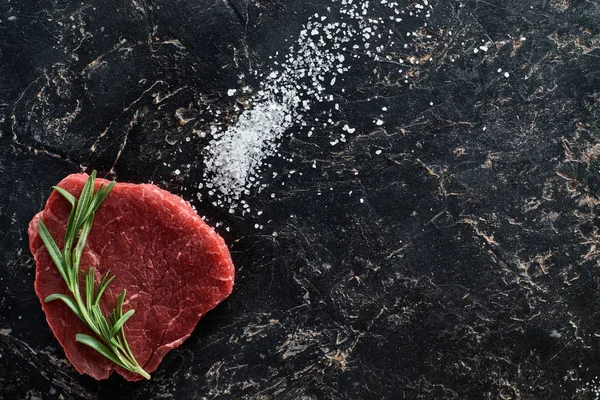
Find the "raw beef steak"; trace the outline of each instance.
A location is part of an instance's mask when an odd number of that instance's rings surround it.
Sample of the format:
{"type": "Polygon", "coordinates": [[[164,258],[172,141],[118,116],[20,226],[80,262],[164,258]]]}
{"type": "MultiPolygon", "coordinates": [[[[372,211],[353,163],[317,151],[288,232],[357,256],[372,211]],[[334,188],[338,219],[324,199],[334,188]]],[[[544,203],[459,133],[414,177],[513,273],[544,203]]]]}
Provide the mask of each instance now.
{"type": "MultiPolygon", "coordinates": [[[[94,266],[97,285],[102,275],[109,269],[116,277],[103,296],[103,313],[113,311],[118,294],[126,287],[127,295],[123,310],[135,309],[135,315],[125,324],[125,333],[133,353],[140,365],[149,373],[155,370],[167,352],[178,346],[190,335],[200,318],[231,294],[234,278],[234,269],[229,252],[222,238],[210,228],[184,200],[153,185],[117,183],[97,212],[81,263],[81,271],[94,266]]],[[[30,248],[37,264],[36,271],[35,288],[50,327],[76,369],[97,379],[107,379],[114,369],[130,381],[141,380],[141,376],[118,367],[89,347],[74,340],[77,333],[93,334],[62,301],[43,302],[46,297],[54,293],[69,293],[66,284],[51,259],[38,234],[38,222],[40,217],[61,249],[71,205],[54,190],[49,198],[43,211],[35,216],[29,226],[30,248]]],[[[63,179],[58,185],[78,198],[89,175],[76,173],[63,179]]],[[[96,179],[96,190],[102,183],[109,184],[106,180],[96,179]]]]}

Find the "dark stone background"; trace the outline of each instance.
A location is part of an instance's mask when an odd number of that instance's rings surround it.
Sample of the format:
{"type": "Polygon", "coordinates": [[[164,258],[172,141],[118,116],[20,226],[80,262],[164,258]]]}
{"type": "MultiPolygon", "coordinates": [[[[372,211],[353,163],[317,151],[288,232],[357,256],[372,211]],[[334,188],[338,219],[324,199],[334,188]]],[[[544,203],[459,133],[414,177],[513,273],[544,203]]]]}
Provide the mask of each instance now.
{"type": "Polygon", "coordinates": [[[0,5],[0,399],[197,399],[201,398],[368,399],[592,399],[600,389],[600,285],[599,178],[600,3],[593,0],[436,0],[429,24],[431,62],[417,67],[409,85],[393,77],[390,64],[358,59],[344,81],[338,118],[359,130],[336,148],[328,144],[331,128],[318,130],[310,141],[284,137],[280,151],[294,157],[293,164],[275,157],[263,180],[272,188],[247,197],[253,208],[266,210],[261,216],[231,215],[189,192],[202,178],[204,140],[182,142],[193,130],[206,128],[211,120],[206,105],[226,111],[233,109],[227,88],[259,85],[249,77],[239,80],[239,74],[266,64],[269,56],[288,47],[309,15],[332,4],[326,1],[250,0],[121,0],[78,2],[63,0],[3,1],[0,5]],[[128,383],[116,375],[101,383],[75,372],[49,330],[33,288],[35,266],[29,253],[26,226],[33,215],[42,208],[51,186],[67,175],[87,167],[120,181],[153,182],[188,199],[211,221],[223,221],[231,230],[218,229],[230,246],[237,269],[235,290],[231,297],[202,320],[185,344],[168,354],[150,382],[128,383]],[[292,168],[305,172],[284,182],[268,179],[275,170],[282,176],[292,168]],[[195,122],[181,126],[174,114],[181,107],[195,122]],[[372,124],[382,106],[390,108],[382,128],[372,124]],[[486,53],[473,54],[483,38],[493,44],[486,53]],[[176,177],[174,165],[192,165],[176,177]]]}

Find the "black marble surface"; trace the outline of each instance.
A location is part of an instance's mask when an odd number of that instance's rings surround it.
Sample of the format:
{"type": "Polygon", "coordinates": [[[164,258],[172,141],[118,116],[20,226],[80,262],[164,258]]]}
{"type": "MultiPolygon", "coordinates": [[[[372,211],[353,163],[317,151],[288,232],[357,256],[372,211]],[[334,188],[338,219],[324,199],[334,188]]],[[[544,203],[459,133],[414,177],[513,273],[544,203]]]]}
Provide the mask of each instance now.
{"type": "MultiPolygon", "coordinates": [[[[277,52],[284,54],[313,13],[328,14],[335,20],[339,2],[271,0],[194,0],[24,1],[4,0],[0,8],[0,399],[271,399],[594,399],[600,391],[600,237],[597,214],[600,202],[600,105],[600,3],[594,0],[430,0],[431,15],[390,24],[388,54],[401,58],[405,43],[422,61],[398,72],[398,63],[367,57],[348,58],[351,68],[331,91],[340,107],[327,128],[317,124],[310,138],[295,125],[280,139],[282,158],[274,157],[259,179],[269,187],[244,197],[260,214],[229,214],[195,189],[202,180],[207,137],[193,136],[219,120],[209,108],[237,118],[236,97],[226,95],[230,88],[257,90],[261,81],[249,71],[268,71],[277,52]],[[101,383],[76,373],[48,328],[33,286],[35,265],[28,250],[27,223],[42,207],[53,183],[86,167],[119,181],[152,182],[189,200],[228,241],[236,267],[236,286],[230,298],[200,321],[190,339],[168,354],[149,382],[128,383],[116,375],[101,383]],[[345,142],[329,145],[346,124],[357,129],[345,142]],[[426,39],[406,38],[405,32],[418,28],[426,39]]],[[[329,106],[317,103],[304,117],[310,122],[329,106]]],[[[387,18],[385,7],[372,0],[369,13],[387,18]]],[[[416,11],[414,3],[400,0],[397,9],[416,11]]]]}

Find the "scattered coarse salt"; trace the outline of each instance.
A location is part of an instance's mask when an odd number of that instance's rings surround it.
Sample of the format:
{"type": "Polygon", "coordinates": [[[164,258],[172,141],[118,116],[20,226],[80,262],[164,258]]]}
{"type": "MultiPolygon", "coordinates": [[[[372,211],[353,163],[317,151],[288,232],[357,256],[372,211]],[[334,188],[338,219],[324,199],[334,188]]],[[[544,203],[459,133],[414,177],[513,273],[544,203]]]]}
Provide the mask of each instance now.
{"type": "MultiPolygon", "coordinates": [[[[208,134],[210,141],[205,148],[204,171],[205,190],[214,198],[212,204],[232,210],[242,209],[243,214],[250,207],[240,199],[256,188],[261,193],[268,185],[261,182],[273,165],[264,161],[270,157],[276,156],[292,162],[293,158],[284,157],[278,150],[283,138],[299,134],[293,128],[304,131],[308,138],[319,132],[319,127],[337,126],[333,110],[339,111],[340,107],[331,91],[345,93],[347,89],[334,86],[338,76],[350,70],[349,60],[365,58],[377,61],[383,58],[388,60],[399,59],[401,64],[409,60],[411,64],[418,64],[422,58],[422,41],[432,39],[431,35],[424,33],[418,28],[406,33],[407,37],[415,37],[415,43],[408,40],[396,45],[385,32],[393,31],[390,26],[381,25],[386,21],[399,22],[404,20],[395,15],[417,15],[426,7],[434,9],[426,0],[422,0],[405,10],[400,8],[397,1],[382,0],[382,9],[388,8],[391,15],[386,15],[367,1],[347,0],[332,0],[340,14],[335,22],[322,15],[314,14],[308,19],[287,51],[270,56],[271,63],[264,71],[254,70],[249,72],[261,81],[258,88],[242,87],[241,91],[248,96],[243,109],[239,105],[234,106],[234,112],[239,112],[236,117],[211,124],[210,132],[193,132],[202,137],[208,134]],[[311,107],[317,103],[330,103],[329,115],[310,115],[311,107]],[[363,54],[351,50],[363,49],[363,54]]],[[[208,110],[216,117],[221,118],[228,114],[208,106],[208,110]]],[[[343,134],[338,138],[333,138],[329,141],[332,146],[347,140],[343,134]]],[[[357,130],[344,123],[342,130],[351,135],[357,130]]],[[[227,89],[227,96],[236,96],[238,89],[227,89]]],[[[385,125],[382,118],[373,120],[377,126],[385,125]]],[[[409,75],[401,76],[404,82],[409,83],[409,75]]],[[[317,168],[317,163],[313,160],[311,168],[317,168]]],[[[382,111],[388,111],[387,107],[382,107],[382,111]]]]}

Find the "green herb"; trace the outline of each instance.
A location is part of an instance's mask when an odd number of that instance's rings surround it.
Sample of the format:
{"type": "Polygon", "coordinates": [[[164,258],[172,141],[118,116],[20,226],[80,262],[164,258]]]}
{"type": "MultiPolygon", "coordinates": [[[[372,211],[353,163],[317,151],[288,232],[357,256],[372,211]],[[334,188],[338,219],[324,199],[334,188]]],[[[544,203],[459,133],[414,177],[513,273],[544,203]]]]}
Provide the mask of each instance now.
{"type": "Polygon", "coordinates": [[[53,294],[45,298],[46,303],[60,298],[101,340],[85,334],[77,334],[75,340],[89,346],[116,364],[125,369],[141,375],[146,379],[150,379],[150,375],[139,365],[131,351],[126,339],[123,326],[134,313],[133,309],[124,314],[122,308],[126,293],[125,288],[117,299],[116,307],[107,319],[103,314],[99,305],[104,292],[115,276],[110,276],[110,270],[103,275],[97,288],[95,288],[93,268],[89,268],[88,272],[79,271],[80,260],[89,234],[91,230],[95,213],[115,185],[112,181],[106,188],[103,183],[94,195],[94,181],[97,174],[94,170],[85,184],[78,200],[71,194],[62,188],[54,186],[53,188],[68,201],[72,207],[64,238],[64,247],[62,253],[41,219],[38,223],[38,232],[57,268],[65,281],[72,296],[61,294],[53,294]],[[81,272],[84,284],[83,291],[80,290],[79,272],[81,272]]]}

